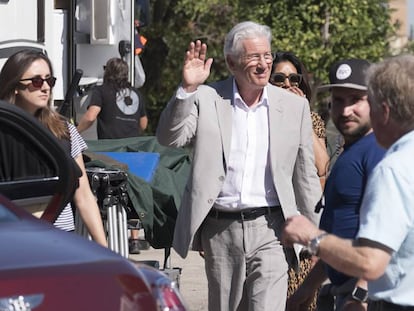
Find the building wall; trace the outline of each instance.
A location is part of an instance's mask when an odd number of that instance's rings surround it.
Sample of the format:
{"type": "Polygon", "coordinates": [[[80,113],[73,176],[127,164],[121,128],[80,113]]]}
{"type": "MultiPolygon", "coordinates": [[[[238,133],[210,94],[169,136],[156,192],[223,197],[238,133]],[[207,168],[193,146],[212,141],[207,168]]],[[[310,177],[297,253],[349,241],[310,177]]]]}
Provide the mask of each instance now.
{"type": "Polygon", "coordinates": [[[407,44],[409,35],[408,26],[408,9],[407,0],[389,0],[389,7],[393,10],[391,18],[391,23],[395,24],[396,22],[400,26],[397,32],[396,37],[392,39],[390,43],[391,49],[395,52],[399,51],[407,44]]]}

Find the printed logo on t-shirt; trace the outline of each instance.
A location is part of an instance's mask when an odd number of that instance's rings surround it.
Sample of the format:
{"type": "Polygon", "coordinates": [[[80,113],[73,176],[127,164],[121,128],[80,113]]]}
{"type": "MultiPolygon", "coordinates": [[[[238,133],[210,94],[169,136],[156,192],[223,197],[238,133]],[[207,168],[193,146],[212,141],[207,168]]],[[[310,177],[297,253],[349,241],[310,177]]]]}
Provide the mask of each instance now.
{"type": "Polygon", "coordinates": [[[139,104],[139,98],[137,93],[128,89],[124,89],[116,93],[116,103],[118,108],[126,115],[131,115],[135,114],[138,110],[139,104]]]}

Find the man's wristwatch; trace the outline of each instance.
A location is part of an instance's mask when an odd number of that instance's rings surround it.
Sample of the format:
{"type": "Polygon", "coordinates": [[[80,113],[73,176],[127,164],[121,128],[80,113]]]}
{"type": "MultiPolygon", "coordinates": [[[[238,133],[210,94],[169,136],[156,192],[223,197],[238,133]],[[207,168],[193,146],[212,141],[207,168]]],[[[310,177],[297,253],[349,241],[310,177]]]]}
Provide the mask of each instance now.
{"type": "Polygon", "coordinates": [[[351,295],[353,300],[359,301],[364,303],[368,301],[368,291],[365,289],[358,286],[356,286],[353,290],[351,295]]]}
{"type": "Polygon", "coordinates": [[[311,254],[311,255],[315,256],[318,256],[319,250],[319,245],[321,241],[328,233],[325,232],[310,240],[307,246],[307,248],[311,254]]]}

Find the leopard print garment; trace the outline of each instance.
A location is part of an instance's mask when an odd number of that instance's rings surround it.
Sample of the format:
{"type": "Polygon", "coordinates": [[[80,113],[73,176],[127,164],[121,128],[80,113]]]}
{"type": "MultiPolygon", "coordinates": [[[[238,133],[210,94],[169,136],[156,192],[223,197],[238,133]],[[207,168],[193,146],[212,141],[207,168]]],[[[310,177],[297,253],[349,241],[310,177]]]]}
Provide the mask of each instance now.
{"type": "MultiPolygon", "coordinates": [[[[312,260],[309,258],[301,258],[300,263],[299,272],[295,272],[294,268],[289,268],[288,273],[288,293],[287,297],[289,298],[293,294],[306,278],[308,274],[312,268],[312,260]]],[[[319,290],[315,293],[315,294],[310,305],[308,309],[308,311],[314,311],[316,310],[316,306],[317,298],[319,290]]]]}
{"type": "Polygon", "coordinates": [[[311,111],[311,116],[313,129],[317,137],[326,139],[326,131],[325,124],[323,120],[317,112],[311,111]]]}

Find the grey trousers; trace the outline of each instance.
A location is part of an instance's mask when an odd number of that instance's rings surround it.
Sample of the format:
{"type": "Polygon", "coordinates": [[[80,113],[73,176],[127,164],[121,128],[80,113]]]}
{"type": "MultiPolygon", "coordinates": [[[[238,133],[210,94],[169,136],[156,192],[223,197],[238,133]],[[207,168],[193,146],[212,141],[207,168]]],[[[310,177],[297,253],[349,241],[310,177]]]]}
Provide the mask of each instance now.
{"type": "Polygon", "coordinates": [[[208,302],[210,311],[285,311],[287,288],[287,274],[288,266],[284,251],[279,239],[284,220],[281,212],[276,212],[251,220],[218,219],[208,216],[202,226],[201,231],[202,244],[205,256],[205,266],[208,283],[208,302]]]}

